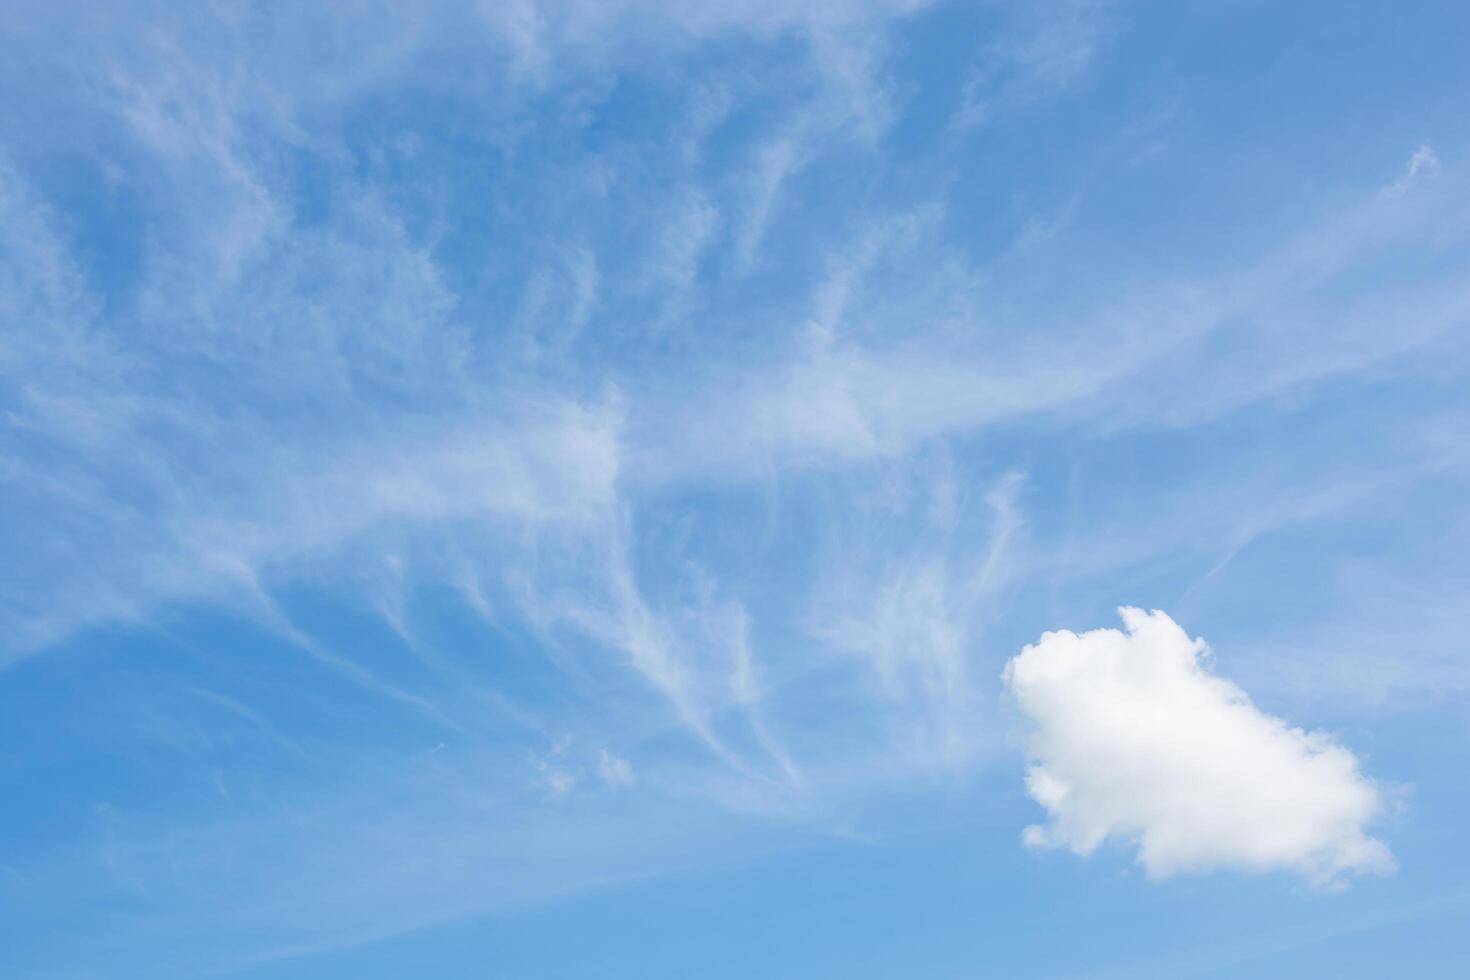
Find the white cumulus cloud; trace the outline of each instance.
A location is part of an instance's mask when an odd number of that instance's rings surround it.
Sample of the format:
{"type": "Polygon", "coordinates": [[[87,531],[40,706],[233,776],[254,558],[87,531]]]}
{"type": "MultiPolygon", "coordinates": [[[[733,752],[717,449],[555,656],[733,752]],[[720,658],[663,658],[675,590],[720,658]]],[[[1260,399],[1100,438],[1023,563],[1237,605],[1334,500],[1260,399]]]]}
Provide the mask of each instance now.
{"type": "Polygon", "coordinates": [[[1349,872],[1391,871],[1394,861],[1383,843],[1367,835],[1364,828],[1383,808],[1379,791],[1360,771],[1356,756],[1324,733],[1304,731],[1261,711],[1237,685],[1212,673],[1207,644],[1191,637],[1162,610],[1120,609],[1126,631],[1048,632],[1010,661],[1003,676],[1020,707],[1034,725],[1026,746],[1033,763],[1027,777],[1028,792],[1049,812],[1046,823],[1026,828],[1024,840],[1033,847],[1064,847],[1085,856],[1109,840],[1136,845],[1138,861],[1151,878],[1219,868],[1296,871],[1324,883],[1349,872]]]}

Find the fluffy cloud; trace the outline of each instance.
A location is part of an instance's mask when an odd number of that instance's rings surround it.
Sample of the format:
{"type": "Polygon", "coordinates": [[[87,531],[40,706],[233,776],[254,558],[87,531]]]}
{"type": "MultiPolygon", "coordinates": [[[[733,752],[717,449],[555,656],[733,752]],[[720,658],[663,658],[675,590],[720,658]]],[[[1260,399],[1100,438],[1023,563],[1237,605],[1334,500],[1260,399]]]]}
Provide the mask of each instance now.
{"type": "Polygon", "coordinates": [[[1151,878],[1218,868],[1297,871],[1327,882],[1346,872],[1389,871],[1394,863],[1386,847],[1363,830],[1381,809],[1380,793],[1360,772],[1355,756],[1325,734],[1294,728],[1257,708],[1239,687],[1209,670],[1210,651],[1202,640],[1190,638],[1165,612],[1120,609],[1126,631],[1048,632],[1010,661],[1003,676],[1021,708],[1035,725],[1027,746],[1034,763],[1027,776],[1028,792],[1049,811],[1047,823],[1026,828],[1024,840],[1033,847],[1064,847],[1085,856],[1109,839],[1137,844],[1137,858],[1151,878]]]}

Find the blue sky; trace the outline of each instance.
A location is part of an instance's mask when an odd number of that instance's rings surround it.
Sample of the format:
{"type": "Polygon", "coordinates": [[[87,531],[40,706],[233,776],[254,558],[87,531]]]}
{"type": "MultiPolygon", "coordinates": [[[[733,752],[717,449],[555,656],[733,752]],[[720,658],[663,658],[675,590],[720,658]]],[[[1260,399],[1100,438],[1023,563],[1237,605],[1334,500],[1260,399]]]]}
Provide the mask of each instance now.
{"type": "Polygon", "coordinates": [[[0,17],[0,873],[0,974],[19,977],[448,978],[725,977],[1087,978],[1449,976],[1468,973],[1470,562],[1470,10],[1460,3],[1308,4],[525,1],[421,5],[45,4],[21,0],[0,17]]]}

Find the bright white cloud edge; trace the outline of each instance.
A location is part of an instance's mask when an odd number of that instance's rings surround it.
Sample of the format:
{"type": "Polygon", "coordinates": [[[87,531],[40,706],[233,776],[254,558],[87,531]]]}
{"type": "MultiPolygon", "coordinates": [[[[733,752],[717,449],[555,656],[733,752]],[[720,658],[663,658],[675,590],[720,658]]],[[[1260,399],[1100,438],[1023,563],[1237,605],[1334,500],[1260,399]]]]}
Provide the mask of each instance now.
{"type": "Polygon", "coordinates": [[[1242,689],[1211,671],[1211,652],[1202,639],[1193,639],[1163,611],[1121,608],[1125,630],[1049,631],[1008,663],[1003,679],[1033,727],[1026,744],[1032,763],[1026,779],[1029,794],[1047,810],[1047,822],[1026,828],[1022,839],[1033,848],[1064,848],[1086,857],[1108,840],[1137,847],[1137,860],[1151,879],[1218,869],[1297,872],[1319,883],[1340,882],[1345,874],[1392,871],[1395,863],[1387,847],[1364,830],[1384,810],[1381,792],[1360,770],[1358,758],[1327,734],[1295,728],[1256,707],[1242,689]]]}

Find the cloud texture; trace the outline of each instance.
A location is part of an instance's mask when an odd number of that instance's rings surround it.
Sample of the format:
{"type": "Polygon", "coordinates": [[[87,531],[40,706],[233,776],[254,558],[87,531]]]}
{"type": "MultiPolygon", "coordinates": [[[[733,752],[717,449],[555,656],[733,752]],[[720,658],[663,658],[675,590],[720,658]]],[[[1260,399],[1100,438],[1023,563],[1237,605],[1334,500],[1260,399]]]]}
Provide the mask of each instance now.
{"type": "Polygon", "coordinates": [[[1049,811],[1047,823],[1026,828],[1024,841],[1034,847],[1063,847],[1087,856],[1109,839],[1137,844],[1137,859],[1151,878],[1222,868],[1258,871],[1289,870],[1326,882],[1348,872],[1380,872],[1393,868],[1392,855],[1364,828],[1382,809],[1381,793],[1361,774],[1356,757],[1326,734],[1294,728],[1257,708],[1239,686],[1210,672],[1210,650],[1201,639],[1192,639],[1163,611],[1121,608],[1125,631],[1047,632],[1008,664],[1004,677],[1021,708],[1035,725],[1027,747],[1034,762],[1027,775],[1028,792],[1049,811]]]}

